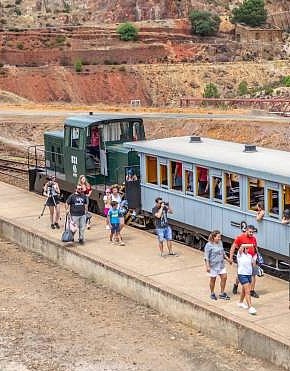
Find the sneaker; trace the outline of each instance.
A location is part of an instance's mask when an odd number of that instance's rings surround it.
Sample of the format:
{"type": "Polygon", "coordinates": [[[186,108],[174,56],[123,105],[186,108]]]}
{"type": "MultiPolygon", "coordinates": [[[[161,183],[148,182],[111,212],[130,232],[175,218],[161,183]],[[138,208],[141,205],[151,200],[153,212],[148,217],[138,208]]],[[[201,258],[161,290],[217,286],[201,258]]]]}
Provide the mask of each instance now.
{"type": "Polygon", "coordinates": [[[125,244],[122,240],[119,244],[121,246],[125,246],[125,244]]]}
{"type": "Polygon", "coordinates": [[[55,224],[51,224],[51,229],[55,229],[55,224]]]}
{"type": "Polygon", "coordinates": [[[238,289],[238,285],[236,284],[234,284],[233,287],[232,293],[235,295],[237,295],[238,291],[237,293],[238,289]]]}
{"type": "Polygon", "coordinates": [[[87,226],[87,230],[90,230],[91,227],[89,226],[87,226]]]}
{"type": "Polygon", "coordinates": [[[83,239],[79,239],[79,244],[82,245],[84,244],[84,240],[83,239]]]}
{"type": "Polygon", "coordinates": [[[237,306],[244,309],[248,309],[248,305],[246,303],[242,302],[243,303],[239,302],[238,301],[237,306]]]}
{"type": "Polygon", "coordinates": [[[171,253],[168,253],[168,255],[173,256],[177,256],[177,253],[173,252],[169,252],[171,253]]]}
{"type": "Polygon", "coordinates": [[[60,227],[58,223],[54,223],[54,225],[56,229],[60,229],[60,227]]]}
{"type": "Polygon", "coordinates": [[[248,311],[250,313],[248,314],[255,315],[256,315],[257,312],[255,308],[254,307],[250,307],[248,311]]]}
{"type": "Polygon", "coordinates": [[[256,292],[255,290],[251,290],[250,293],[251,296],[255,298],[259,298],[259,296],[256,292]]]}
{"type": "Polygon", "coordinates": [[[220,294],[219,297],[221,299],[226,300],[230,300],[230,298],[226,293],[225,291],[224,293],[220,294]]]}
{"type": "Polygon", "coordinates": [[[210,296],[211,299],[213,300],[217,300],[217,298],[215,294],[216,293],[212,293],[210,296]]]}

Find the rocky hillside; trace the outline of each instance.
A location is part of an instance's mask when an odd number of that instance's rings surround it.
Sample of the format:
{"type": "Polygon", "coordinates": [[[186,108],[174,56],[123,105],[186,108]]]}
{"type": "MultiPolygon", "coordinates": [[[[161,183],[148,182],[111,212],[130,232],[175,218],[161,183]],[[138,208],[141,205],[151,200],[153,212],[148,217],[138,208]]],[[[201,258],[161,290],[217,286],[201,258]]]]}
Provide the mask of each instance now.
{"type": "MultiPolygon", "coordinates": [[[[232,8],[242,2],[242,0],[133,0],[27,0],[1,0],[0,5],[1,16],[0,20],[3,26],[10,27],[36,27],[49,25],[56,26],[63,24],[73,24],[77,25],[106,23],[115,22],[122,22],[126,20],[136,21],[145,20],[153,20],[169,18],[186,18],[190,9],[204,9],[214,11],[220,14],[228,14],[232,8]]],[[[289,0],[266,0],[268,11],[272,13],[289,10],[289,0]]]]}

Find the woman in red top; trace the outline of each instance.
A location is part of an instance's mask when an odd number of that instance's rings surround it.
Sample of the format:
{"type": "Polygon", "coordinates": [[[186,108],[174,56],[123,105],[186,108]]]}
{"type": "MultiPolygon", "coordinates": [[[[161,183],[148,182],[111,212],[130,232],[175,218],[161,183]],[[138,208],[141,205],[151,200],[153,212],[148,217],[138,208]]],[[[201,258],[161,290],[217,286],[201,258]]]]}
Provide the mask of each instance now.
{"type": "MultiPolygon", "coordinates": [[[[83,194],[87,196],[87,205],[89,205],[89,197],[90,197],[92,192],[92,188],[91,186],[84,175],[80,175],[78,182],[78,185],[80,185],[82,189],[83,194]]],[[[88,212],[86,220],[87,229],[90,229],[90,222],[91,218],[89,214],[88,212]]]]}

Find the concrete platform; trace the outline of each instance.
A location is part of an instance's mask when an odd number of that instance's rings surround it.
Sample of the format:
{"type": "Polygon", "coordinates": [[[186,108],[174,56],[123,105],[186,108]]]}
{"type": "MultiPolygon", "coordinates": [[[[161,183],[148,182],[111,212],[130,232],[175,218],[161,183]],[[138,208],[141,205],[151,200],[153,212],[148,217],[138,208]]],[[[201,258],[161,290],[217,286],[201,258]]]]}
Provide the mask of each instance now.
{"type": "MultiPolygon", "coordinates": [[[[226,265],[229,274],[227,290],[231,297],[230,301],[219,300],[215,302],[209,299],[208,278],[204,268],[203,257],[200,252],[179,244],[174,244],[174,249],[180,256],[160,258],[155,236],[140,230],[125,226],[123,234],[125,246],[112,245],[108,240],[108,233],[105,229],[105,219],[94,215],[91,230],[86,231],[86,242],[84,246],[80,246],[76,243],[72,245],[66,245],[60,242],[61,230],[51,230],[47,209],[43,217],[39,217],[46,198],[0,182],[0,193],[6,197],[0,209],[0,232],[3,236],[60,264],[84,276],[106,285],[117,291],[180,321],[193,326],[205,333],[221,339],[225,343],[240,349],[290,370],[290,317],[288,283],[279,279],[268,276],[257,278],[257,291],[261,296],[253,301],[257,311],[257,316],[250,316],[248,312],[237,307],[238,297],[230,294],[236,271],[236,266],[226,265]]],[[[64,215],[64,208],[62,204],[62,215],[64,215]]]]}

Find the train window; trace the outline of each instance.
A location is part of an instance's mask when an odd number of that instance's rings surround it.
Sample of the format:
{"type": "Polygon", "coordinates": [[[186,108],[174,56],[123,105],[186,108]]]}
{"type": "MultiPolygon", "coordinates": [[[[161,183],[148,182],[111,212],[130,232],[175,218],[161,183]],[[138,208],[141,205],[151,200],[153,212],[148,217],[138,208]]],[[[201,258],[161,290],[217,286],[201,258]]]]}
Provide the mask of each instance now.
{"type": "Polygon", "coordinates": [[[283,207],[284,211],[287,210],[285,209],[290,210],[290,186],[284,185],[283,186],[283,207]]]}
{"type": "Polygon", "coordinates": [[[61,150],[60,147],[57,147],[57,159],[59,164],[63,163],[62,162],[61,150]]]}
{"type": "Polygon", "coordinates": [[[194,191],[194,184],[193,175],[193,171],[189,170],[185,170],[185,189],[186,193],[193,193],[194,191]]]}
{"type": "Polygon", "coordinates": [[[209,171],[208,168],[201,167],[197,166],[196,169],[196,175],[197,182],[198,196],[209,198],[209,191],[210,191],[209,187],[208,176],[209,171]]]}
{"type": "Polygon", "coordinates": [[[182,191],[182,173],[183,171],[181,162],[171,161],[170,164],[170,169],[171,183],[171,187],[172,189],[182,191]]]}
{"type": "Polygon", "coordinates": [[[276,190],[268,189],[268,212],[269,216],[278,218],[279,216],[279,191],[276,190]]]}
{"type": "Polygon", "coordinates": [[[167,169],[167,165],[161,164],[160,165],[160,185],[162,186],[166,186],[167,188],[168,184],[168,180],[167,169]]]}
{"type": "Polygon", "coordinates": [[[264,180],[263,180],[256,178],[248,177],[248,187],[249,203],[248,208],[251,210],[256,210],[257,203],[260,202],[264,203],[264,190],[265,184],[264,180]]]}
{"type": "Polygon", "coordinates": [[[235,206],[240,207],[240,177],[238,174],[232,173],[225,173],[226,197],[225,203],[235,206]]]}
{"type": "Polygon", "coordinates": [[[132,140],[135,141],[137,140],[141,140],[145,139],[145,135],[143,123],[137,121],[133,123],[133,131],[132,140]]]}
{"type": "Polygon", "coordinates": [[[214,201],[219,202],[223,201],[222,200],[222,178],[220,177],[214,177],[216,176],[212,177],[212,190],[213,194],[212,196],[214,200],[214,201]]]}
{"type": "Polygon", "coordinates": [[[56,161],[55,147],[52,145],[51,148],[51,159],[54,164],[56,161]]]}
{"type": "Polygon", "coordinates": [[[79,128],[71,128],[71,133],[70,131],[71,137],[71,147],[74,148],[79,148],[80,142],[80,135],[79,128]]]}
{"type": "Polygon", "coordinates": [[[147,179],[147,183],[156,184],[158,184],[157,179],[157,158],[152,156],[146,156],[146,169],[147,179]]]}

